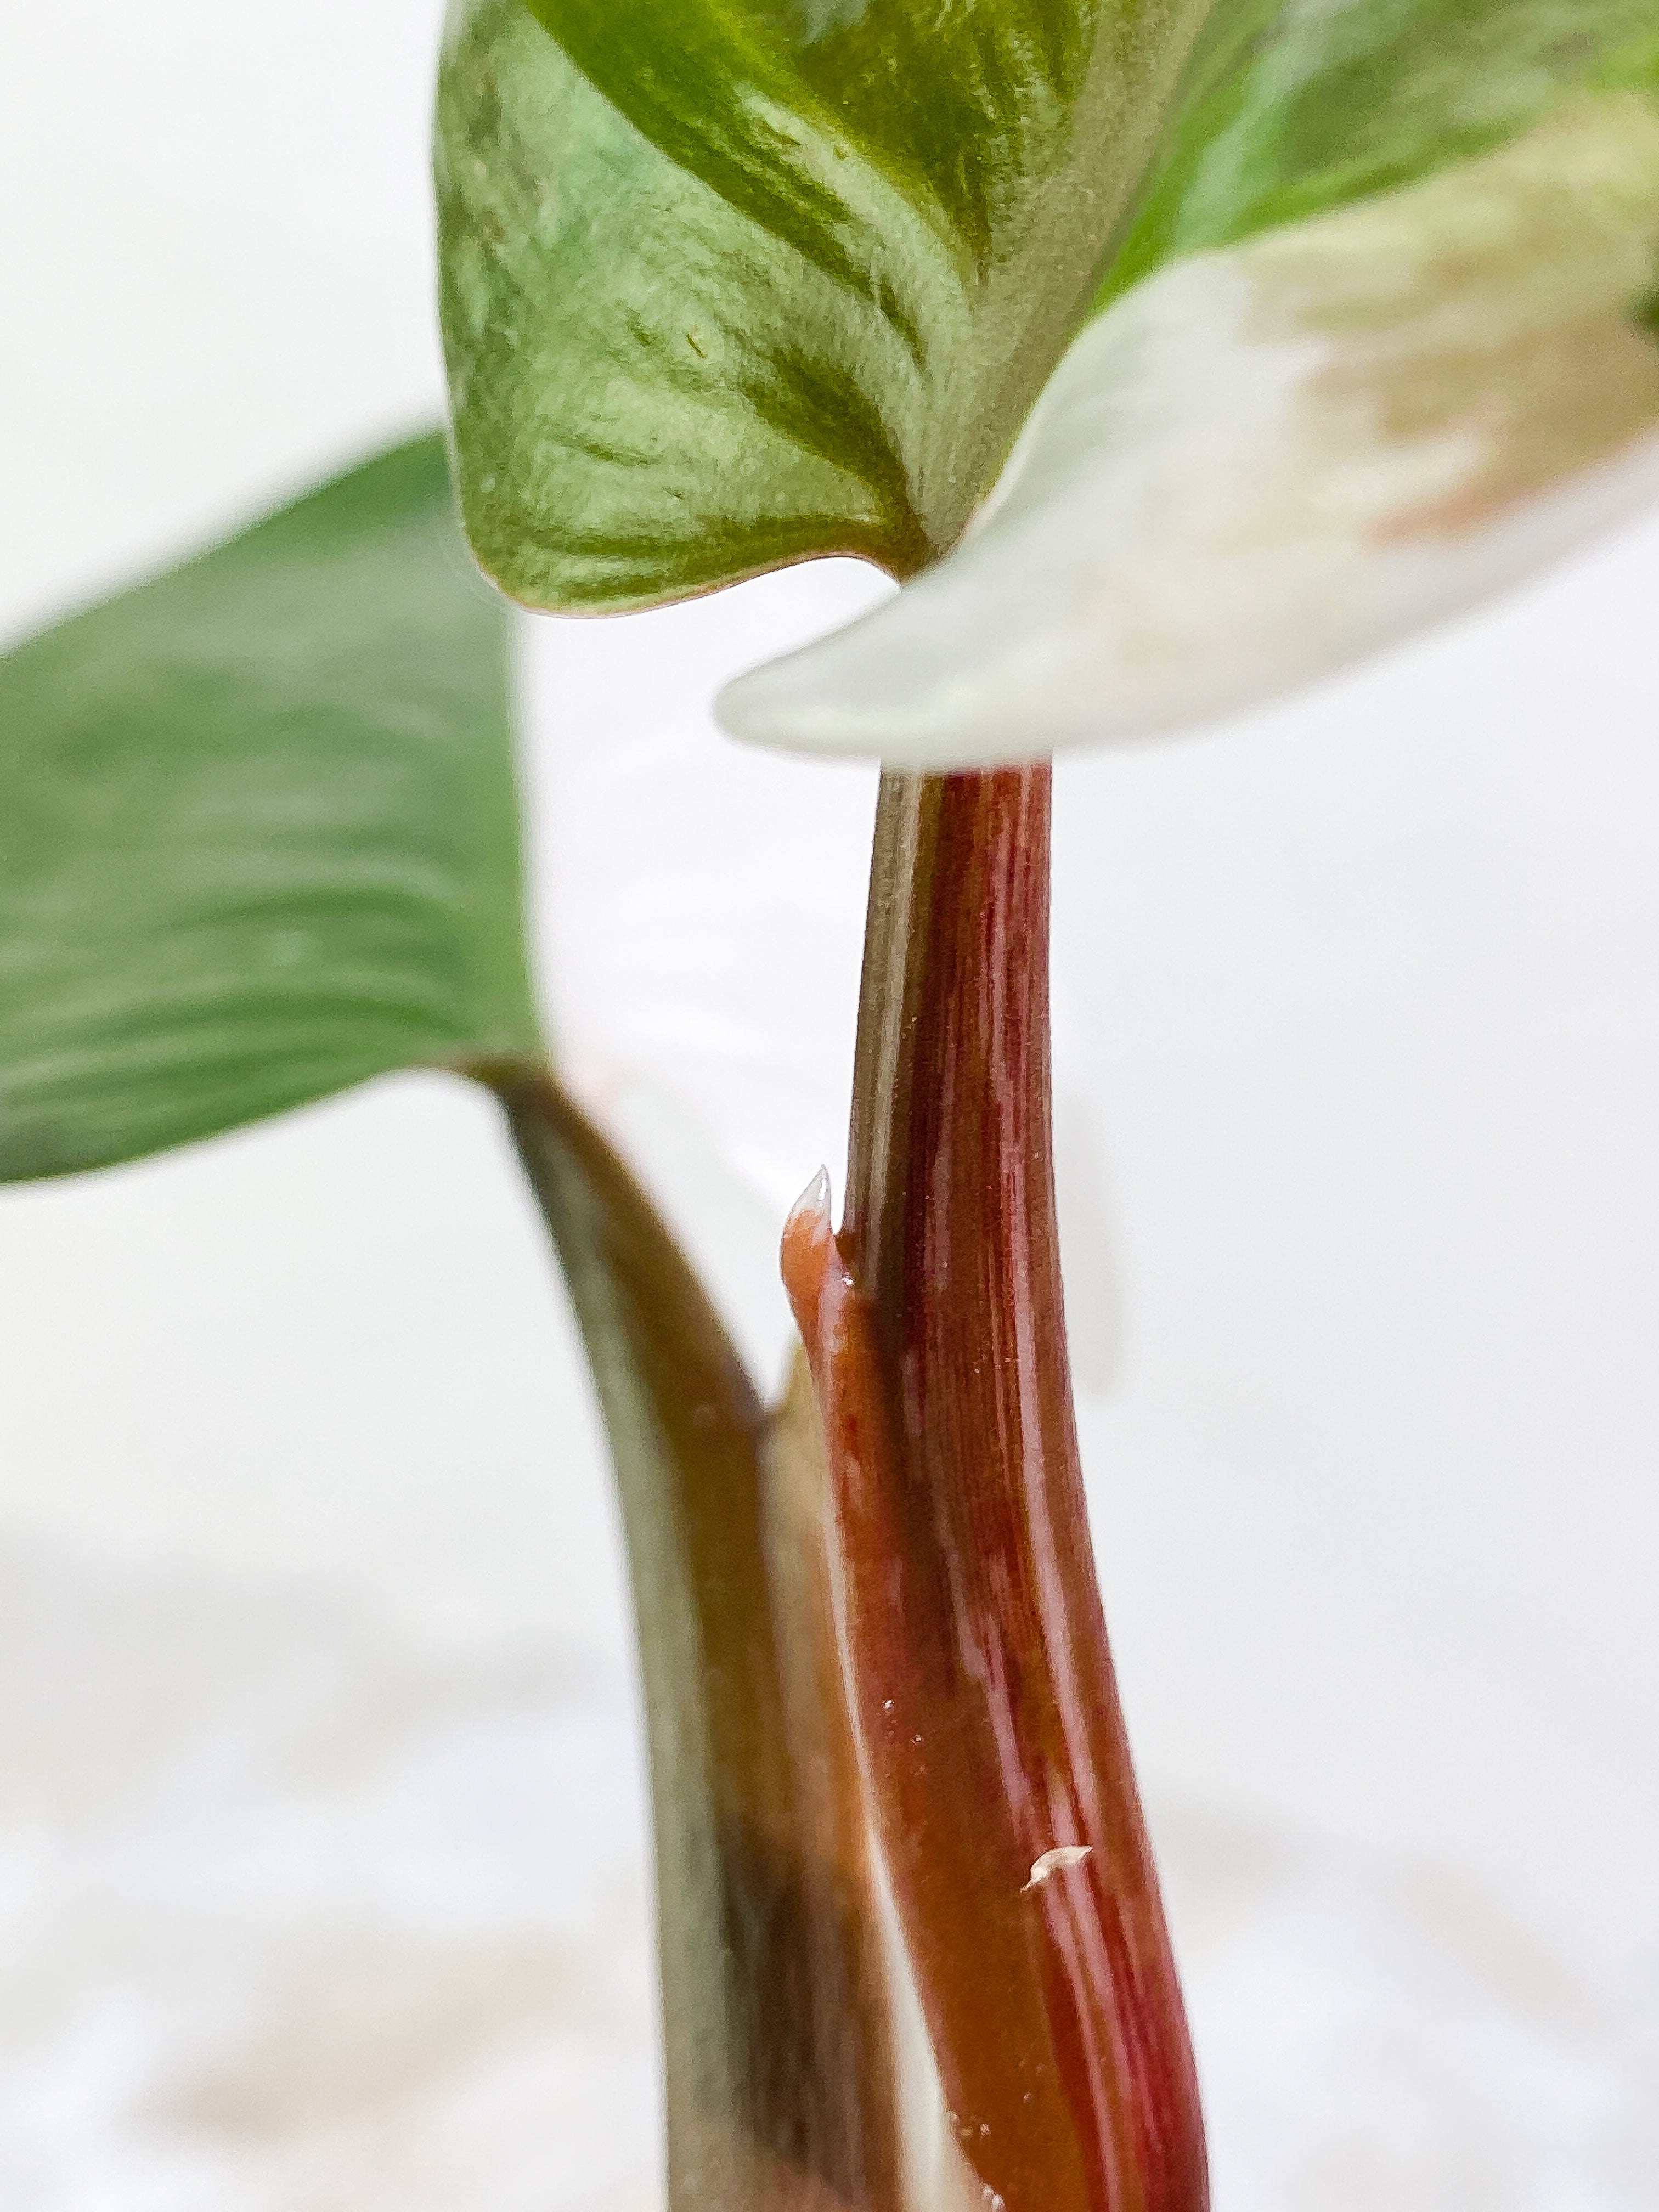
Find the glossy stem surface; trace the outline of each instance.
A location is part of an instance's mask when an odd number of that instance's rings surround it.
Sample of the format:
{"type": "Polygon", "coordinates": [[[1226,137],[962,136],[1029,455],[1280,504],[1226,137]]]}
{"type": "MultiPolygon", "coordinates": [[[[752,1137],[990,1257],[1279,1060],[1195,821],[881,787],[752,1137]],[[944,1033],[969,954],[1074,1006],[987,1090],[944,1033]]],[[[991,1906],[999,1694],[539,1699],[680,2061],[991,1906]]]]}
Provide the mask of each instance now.
{"type": "Polygon", "coordinates": [[[960,2149],[973,2176],[968,2201],[1006,2212],[1201,2212],[1208,2201],[1202,2130],[1188,2037],[1116,1691],[1091,1547],[1069,1382],[1051,1152],[1048,985],[1049,771],[1042,767],[980,775],[884,779],[878,816],[845,1223],[835,1239],[821,1196],[803,1200],[786,1232],[785,1269],[823,1409],[838,1533],[842,1632],[873,1814],[960,2149]]]}
{"type": "Polygon", "coordinates": [[[832,1617],[820,1429],[805,1375],[775,1413],[764,1409],[703,1290],[625,1164],[544,1069],[513,1066],[491,1074],[562,1264],[597,1384],[617,1474],[638,1627],[652,1778],[672,2212],[899,2212],[901,2181],[886,1967],[858,1765],[832,1617]]]}

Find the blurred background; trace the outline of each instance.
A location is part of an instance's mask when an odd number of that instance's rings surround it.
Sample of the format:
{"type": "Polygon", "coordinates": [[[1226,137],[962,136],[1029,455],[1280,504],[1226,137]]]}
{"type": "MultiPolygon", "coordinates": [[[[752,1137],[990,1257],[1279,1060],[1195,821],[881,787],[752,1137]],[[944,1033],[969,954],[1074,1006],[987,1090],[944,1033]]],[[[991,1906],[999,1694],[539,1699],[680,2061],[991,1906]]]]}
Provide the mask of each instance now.
{"type": "MultiPolygon", "coordinates": [[[[1658,521],[1626,533],[1501,605],[1287,705],[1186,742],[1067,763],[1058,778],[1055,935],[1065,1212],[1096,1535],[1132,1726],[1167,1857],[1215,2130],[1221,2208],[1624,2212],[1659,2195],[1659,1162],[1658,521]]],[[[96,1179],[0,1192],[0,2192],[18,2212],[635,2211],[654,2202],[648,1933],[624,1592],[601,1443],[562,1295],[489,1104],[440,1076],[390,1081],[276,1124],[96,1179]]],[[[253,17],[186,0],[0,18],[0,637],[11,638],[441,410],[425,163],[438,0],[307,0],[253,17]]],[[[770,1256],[781,1210],[825,1158],[839,1181],[872,777],[738,752],[713,733],[706,703],[721,678],[868,602],[880,584],[840,563],[626,622],[526,624],[522,658],[538,939],[556,1035],[585,1084],[606,1098],[763,1370],[785,1344],[770,1256]]]]}

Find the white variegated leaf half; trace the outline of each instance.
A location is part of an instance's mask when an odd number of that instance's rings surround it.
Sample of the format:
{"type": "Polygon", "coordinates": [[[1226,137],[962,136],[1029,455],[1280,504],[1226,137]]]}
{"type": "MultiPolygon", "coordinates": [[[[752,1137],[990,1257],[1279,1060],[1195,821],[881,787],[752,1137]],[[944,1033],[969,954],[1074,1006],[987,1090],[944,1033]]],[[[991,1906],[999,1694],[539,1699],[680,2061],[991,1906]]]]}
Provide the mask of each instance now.
{"type": "Polygon", "coordinates": [[[1484,599],[1659,495],[1659,344],[1638,314],[1659,284],[1659,103],[1628,89],[1577,97],[1498,150],[1348,207],[1172,263],[1121,296],[1077,338],[1034,411],[993,495],[957,550],[852,626],[737,680],[720,696],[719,716],[732,733],[758,743],[930,769],[1036,757],[1062,747],[1174,731],[1283,694],[1484,599]]]}

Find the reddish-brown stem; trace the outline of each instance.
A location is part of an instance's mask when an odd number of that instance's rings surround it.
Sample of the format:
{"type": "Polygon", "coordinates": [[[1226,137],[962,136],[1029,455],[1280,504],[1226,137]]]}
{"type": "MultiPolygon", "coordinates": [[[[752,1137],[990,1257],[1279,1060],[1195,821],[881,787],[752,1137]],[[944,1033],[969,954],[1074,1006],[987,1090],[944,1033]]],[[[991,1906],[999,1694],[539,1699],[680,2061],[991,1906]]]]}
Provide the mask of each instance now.
{"type": "Polygon", "coordinates": [[[1118,1700],[1093,1565],[1070,1392],[1050,1145],[1048,972],[1049,773],[1038,769],[884,782],[878,820],[846,1217],[837,1240],[821,1206],[799,1208],[786,1237],[786,1276],[815,1369],[829,1444],[839,1535],[842,1629],[873,1814],[958,2141],[989,2211],[1202,2212],[1207,2196],[1201,2124],[1188,2033],[1118,1700]]]}

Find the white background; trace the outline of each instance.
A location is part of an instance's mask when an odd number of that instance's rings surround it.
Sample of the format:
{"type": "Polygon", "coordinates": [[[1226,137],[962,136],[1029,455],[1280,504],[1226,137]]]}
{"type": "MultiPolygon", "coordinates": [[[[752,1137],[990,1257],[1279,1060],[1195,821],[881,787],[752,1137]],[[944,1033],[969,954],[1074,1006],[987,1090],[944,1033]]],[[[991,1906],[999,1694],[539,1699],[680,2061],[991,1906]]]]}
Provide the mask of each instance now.
{"type": "MultiPolygon", "coordinates": [[[[1644,527],[1489,612],[1281,710],[1184,744],[1069,765],[1060,777],[1055,959],[1091,1129],[1071,1151],[1073,1200],[1093,1171],[1113,1245],[1084,1331],[1113,1387],[1084,1417],[1103,1573],[1137,1743],[1155,1791],[1457,1869],[1559,1946],[1624,1964],[1659,1957],[1659,526],[1644,527]]],[[[434,1078],[393,1081],[269,1127],[106,1177],[0,1195],[0,1538],[76,1556],[195,1567],[234,1587],[332,1580],[453,1644],[553,1628],[580,1648],[623,1649],[623,1601],[602,1462],[561,1296],[488,1108],[434,1078]]],[[[0,623],[9,635],[440,409],[425,169],[434,0],[303,0],[279,11],[92,0],[76,10],[8,9],[0,29],[0,623]]],[[[541,926],[576,1030],[616,1025],[645,1060],[681,1020],[688,1093],[769,1188],[836,1157],[856,956],[868,779],[728,752],[702,720],[714,681],[866,586],[844,572],[554,638],[532,653],[541,926]],[[572,754],[611,735],[670,761],[628,799],[572,754]],[[630,848],[685,863],[656,909],[617,872],[630,848]],[[682,763],[719,754],[721,798],[688,817],[682,763]],[[770,1086],[755,1041],[787,1042],[770,1086]]],[[[694,1167],[679,1199],[689,1219],[714,1215],[694,1167]]],[[[754,1224],[726,1223],[728,1277],[754,1224]]]]}

